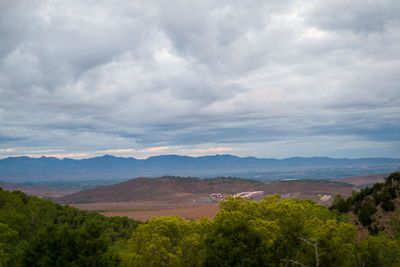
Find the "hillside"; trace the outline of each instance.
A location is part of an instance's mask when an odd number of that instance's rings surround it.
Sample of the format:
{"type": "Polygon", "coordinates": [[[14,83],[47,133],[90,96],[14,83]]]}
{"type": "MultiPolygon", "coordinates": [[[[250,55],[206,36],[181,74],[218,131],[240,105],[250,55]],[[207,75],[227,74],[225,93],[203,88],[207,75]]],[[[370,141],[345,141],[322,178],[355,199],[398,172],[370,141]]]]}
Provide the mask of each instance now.
{"type": "Polygon", "coordinates": [[[207,179],[191,178],[169,177],[163,177],[159,178],[137,178],[124,182],[109,186],[103,186],[86,190],[56,200],[65,203],[104,202],[123,202],[149,200],[158,200],[156,201],[173,200],[178,201],[198,197],[204,194],[209,194],[213,192],[220,192],[230,194],[240,191],[245,191],[259,188],[263,184],[255,181],[233,178],[225,178],[207,179]]]}
{"type": "Polygon", "coordinates": [[[396,172],[389,175],[385,178],[384,183],[376,183],[371,187],[364,188],[359,192],[346,199],[340,196],[336,196],[333,204],[329,209],[336,209],[342,212],[346,212],[356,224],[359,235],[359,238],[363,238],[369,234],[375,234],[382,230],[390,237],[394,237],[394,234],[400,230],[400,215],[399,211],[400,205],[400,172],[396,172]]]}
{"type": "Polygon", "coordinates": [[[346,184],[324,181],[309,181],[305,180],[268,183],[263,183],[250,180],[235,178],[221,178],[207,179],[191,178],[169,177],[163,177],[159,178],[137,178],[124,182],[109,186],[104,186],[81,191],[77,193],[55,200],[61,203],[83,203],[106,202],[156,201],[167,201],[175,203],[180,202],[197,201],[207,201],[208,195],[216,192],[226,194],[232,194],[245,191],[263,191],[267,194],[289,194],[288,197],[314,198],[315,200],[319,200],[319,195],[324,194],[336,195],[340,193],[348,197],[355,188],[346,184]]]}
{"type": "Polygon", "coordinates": [[[359,187],[371,186],[376,183],[380,183],[384,182],[385,178],[391,173],[380,173],[376,174],[369,174],[365,175],[353,176],[336,179],[334,181],[346,183],[359,187]]]}
{"type": "Polygon", "coordinates": [[[141,223],[130,219],[117,217],[109,218],[96,213],[79,210],[71,207],[58,205],[49,200],[30,196],[18,191],[10,192],[0,189],[0,266],[118,266],[119,258],[111,247],[130,238],[134,229],[141,223]]]}
{"type": "Polygon", "coordinates": [[[264,181],[278,180],[282,178],[335,178],[368,173],[387,172],[394,171],[400,164],[400,159],[383,158],[341,159],[322,157],[315,157],[307,158],[297,157],[282,159],[246,157],[238,157],[230,155],[222,155],[194,157],[171,155],[156,156],[146,159],[124,158],[105,155],[105,156],[79,160],[69,159],[62,159],[47,157],[36,158],[24,157],[13,157],[0,160],[0,181],[6,182],[61,181],[94,180],[98,181],[103,180],[126,180],[135,177],[159,177],[165,175],[206,177],[229,176],[252,178],[264,181]]]}
{"type": "Polygon", "coordinates": [[[60,197],[67,195],[72,194],[78,191],[79,190],[69,190],[52,187],[45,185],[33,185],[15,184],[0,182],[0,186],[3,190],[12,191],[20,191],[28,195],[32,196],[47,197],[51,198],[60,197]]]}

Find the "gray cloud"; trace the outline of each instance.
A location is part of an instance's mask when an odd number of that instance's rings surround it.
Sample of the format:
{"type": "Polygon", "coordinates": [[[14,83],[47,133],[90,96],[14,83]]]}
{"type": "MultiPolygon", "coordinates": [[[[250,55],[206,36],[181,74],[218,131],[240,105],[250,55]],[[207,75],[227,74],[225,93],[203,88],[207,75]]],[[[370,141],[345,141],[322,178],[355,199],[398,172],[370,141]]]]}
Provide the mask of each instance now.
{"type": "MultiPolygon", "coordinates": [[[[398,123],[400,119],[400,23],[398,17],[400,6],[396,1],[268,1],[264,3],[257,1],[141,1],[38,1],[19,0],[0,2],[0,129],[0,149],[15,148],[0,156],[43,153],[50,150],[61,154],[82,153],[95,156],[106,150],[131,148],[156,153],[179,153],[183,151],[218,151],[219,146],[232,148],[234,154],[279,157],[298,155],[357,156],[386,156],[399,157],[400,140],[398,123]],[[158,146],[169,148],[155,151],[142,149],[158,146]]],[[[128,155],[147,156],[143,153],[128,155]]]]}
{"type": "Polygon", "coordinates": [[[368,0],[364,1],[362,0],[348,1],[341,0],[337,1],[317,1],[314,6],[309,11],[308,20],[316,24],[325,29],[336,31],[352,31],[358,33],[362,33],[379,32],[385,30],[385,28],[394,26],[399,23],[400,2],[398,2],[387,0],[378,1],[368,0]]]}

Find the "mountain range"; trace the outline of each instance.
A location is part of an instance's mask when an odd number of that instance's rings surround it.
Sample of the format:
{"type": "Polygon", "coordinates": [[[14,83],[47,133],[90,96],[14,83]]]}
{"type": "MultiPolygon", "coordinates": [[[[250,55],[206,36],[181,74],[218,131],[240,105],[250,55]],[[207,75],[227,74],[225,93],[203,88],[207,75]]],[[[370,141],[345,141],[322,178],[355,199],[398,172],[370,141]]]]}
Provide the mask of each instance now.
{"type": "Polygon", "coordinates": [[[362,158],[358,159],[318,157],[305,158],[301,157],[295,157],[283,159],[247,157],[239,157],[231,155],[221,155],[194,157],[173,155],[154,156],[145,159],[125,158],[106,155],[104,156],[78,160],[67,158],[61,159],[50,157],[33,158],[29,157],[11,157],[0,160],[0,181],[18,183],[27,182],[50,181],[107,180],[122,181],[137,177],[157,177],[169,175],[174,176],[189,176],[204,177],[231,176],[256,179],[261,181],[278,180],[283,178],[335,178],[369,173],[390,172],[396,170],[400,164],[400,159],[388,158],[362,158]]]}

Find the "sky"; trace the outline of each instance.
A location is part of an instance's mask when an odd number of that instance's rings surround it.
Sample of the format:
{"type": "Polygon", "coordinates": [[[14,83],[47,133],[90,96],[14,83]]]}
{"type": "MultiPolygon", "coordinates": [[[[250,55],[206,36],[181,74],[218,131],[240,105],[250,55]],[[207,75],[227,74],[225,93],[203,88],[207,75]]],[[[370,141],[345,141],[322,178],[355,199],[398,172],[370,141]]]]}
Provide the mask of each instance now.
{"type": "Polygon", "coordinates": [[[221,154],[270,158],[325,156],[341,158],[376,157],[400,157],[400,0],[339,0],[199,1],[53,0],[0,0],[0,158],[23,155],[86,158],[107,154],[124,157],[146,158],[153,155],[174,154],[195,156],[221,154]]]}

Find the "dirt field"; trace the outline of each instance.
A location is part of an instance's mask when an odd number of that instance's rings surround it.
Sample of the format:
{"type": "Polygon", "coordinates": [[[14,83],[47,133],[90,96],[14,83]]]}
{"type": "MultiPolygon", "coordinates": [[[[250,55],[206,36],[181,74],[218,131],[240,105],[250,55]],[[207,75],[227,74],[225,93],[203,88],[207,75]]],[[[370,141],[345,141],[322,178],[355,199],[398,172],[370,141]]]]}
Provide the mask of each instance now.
{"type": "Polygon", "coordinates": [[[205,204],[165,204],[157,202],[152,202],[148,201],[146,202],[127,202],[99,203],[77,204],[71,204],[70,206],[85,210],[95,211],[106,216],[124,216],[144,222],[154,217],[171,216],[181,216],[184,220],[199,219],[202,217],[214,218],[219,210],[219,206],[215,203],[205,204]]]}

